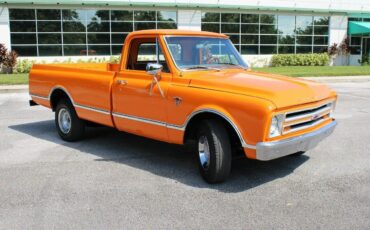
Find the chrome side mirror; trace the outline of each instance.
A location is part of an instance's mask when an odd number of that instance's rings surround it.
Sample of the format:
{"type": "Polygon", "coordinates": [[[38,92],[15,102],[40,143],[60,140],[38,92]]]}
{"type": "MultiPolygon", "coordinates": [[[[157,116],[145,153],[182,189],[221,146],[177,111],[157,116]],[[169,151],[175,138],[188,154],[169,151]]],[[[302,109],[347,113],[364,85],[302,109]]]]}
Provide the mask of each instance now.
{"type": "Polygon", "coordinates": [[[161,73],[163,69],[163,66],[161,64],[157,63],[147,63],[146,68],[147,73],[154,76],[159,76],[161,73]]]}

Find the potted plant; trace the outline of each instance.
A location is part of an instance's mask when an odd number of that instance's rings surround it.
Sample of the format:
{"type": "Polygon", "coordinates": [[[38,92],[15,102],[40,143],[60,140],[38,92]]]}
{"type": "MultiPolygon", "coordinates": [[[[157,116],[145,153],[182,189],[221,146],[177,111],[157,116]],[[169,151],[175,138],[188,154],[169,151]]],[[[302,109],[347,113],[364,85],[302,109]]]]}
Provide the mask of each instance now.
{"type": "Polygon", "coordinates": [[[4,44],[0,44],[0,70],[1,70],[3,62],[6,56],[7,52],[7,50],[4,44]]]}
{"type": "Polygon", "coordinates": [[[17,54],[15,51],[9,51],[11,52],[7,52],[4,59],[2,63],[2,72],[8,74],[9,74],[13,73],[13,69],[16,64],[18,55],[17,54]]]}
{"type": "Polygon", "coordinates": [[[331,45],[328,49],[328,53],[330,57],[330,64],[328,65],[333,66],[334,64],[334,62],[337,57],[339,50],[338,45],[337,43],[333,43],[333,45],[331,45]]]}

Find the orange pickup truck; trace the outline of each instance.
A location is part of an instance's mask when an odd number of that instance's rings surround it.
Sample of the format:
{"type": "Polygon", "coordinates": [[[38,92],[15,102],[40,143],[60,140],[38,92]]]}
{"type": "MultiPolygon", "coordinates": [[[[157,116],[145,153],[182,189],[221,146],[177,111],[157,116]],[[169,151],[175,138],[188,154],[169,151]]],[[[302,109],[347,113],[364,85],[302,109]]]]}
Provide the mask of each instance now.
{"type": "Polygon", "coordinates": [[[250,70],[226,35],[216,33],[174,30],[148,30],[133,32],[126,37],[119,64],[60,64],[34,65],[29,75],[30,104],[46,106],[54,111],[56,127],[61,138],[66,141],[76,141],[83,138],[85,125],[92,122],[107,126],[114,127],[118,130],[170,143],[180,144],[193,143],[194,151],[199,157],[199,166],[201,174],[207,182],[212,183],[224,181],[230,173],[232,158],[241,154],[247,158],[265,161],[289,155],[299,155],[316,146],[319,142],[332,133],[337,123],[333,117],[337,96],[335,92],[323,84],[276,75],[254,72],[250,70]]]}

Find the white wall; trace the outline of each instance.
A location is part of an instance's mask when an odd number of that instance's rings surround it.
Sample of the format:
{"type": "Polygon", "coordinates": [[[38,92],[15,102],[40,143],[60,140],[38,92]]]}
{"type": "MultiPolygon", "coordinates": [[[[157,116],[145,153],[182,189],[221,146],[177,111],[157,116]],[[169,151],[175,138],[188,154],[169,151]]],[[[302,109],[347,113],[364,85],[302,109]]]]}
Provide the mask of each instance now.
{"type": "Polygon", "coordinates": [[[201,11],[199,10],[178,10],[178,29],[191,30],[200,31],[201,29],[201,11]]]}
{"type": "Polygon", "coordinates": [[[11,45],[10,40],[10,36],[9,17],[9,12],[7,7],[0,7],[0,43],[3,43],[10,51],[11,45]]]}
{"type": "Polygon", "coordinates": [[[337,43],[339,45],[341,44],[343,40],[347,37],[348,17],[346,16],[331,16],[330,18],[329,37],[329,46],[334,45],[332,44],[337,43]]]}

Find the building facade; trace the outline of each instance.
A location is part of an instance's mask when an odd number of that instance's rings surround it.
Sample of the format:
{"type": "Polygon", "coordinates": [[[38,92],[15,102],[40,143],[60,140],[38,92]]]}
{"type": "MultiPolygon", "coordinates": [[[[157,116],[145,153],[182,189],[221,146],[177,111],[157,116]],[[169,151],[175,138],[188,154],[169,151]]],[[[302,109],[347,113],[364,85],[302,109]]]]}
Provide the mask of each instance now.
{"type": "Polygon", "coordinates": [[[239,2],[228,0],[202,0],[198,1],[172,0],[151,1],[119,0],[93,1],[95,0],[75,1],[68,0],[54,1],[37,0],[31,1],[9,0],[0,2],[0,42],[18,53],[20,57],[47,60],[78,58],[86,58],[116,55],[120,53],[125,36],[132,31],[146,29],[180,29],[212,31],[227,34],[237,49],[250,64],[256,66],[268,65],[272,54],[317,53],[326,52],[330,45],[348,43],[352,54],[342,60],[337,60],[337,64],[348,64],[355,65],[370,55],[370,1],[356,0],[309,0],[243,0],[239,2]]]}

